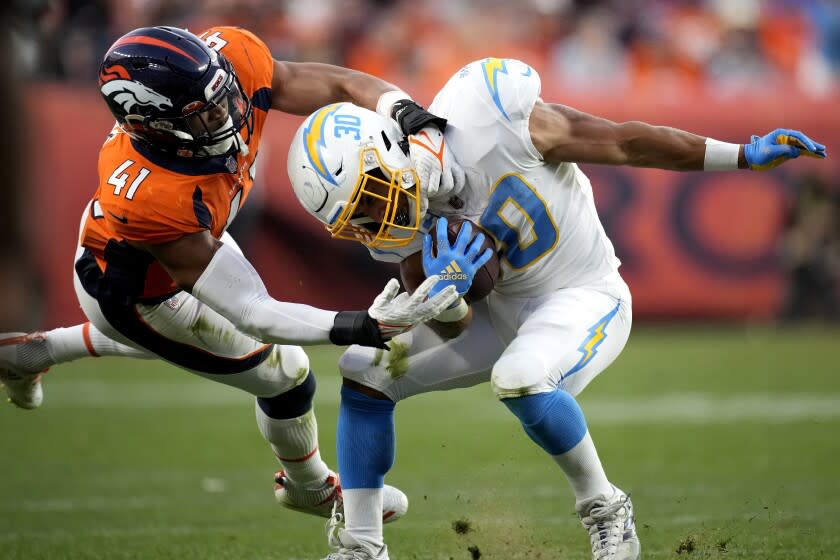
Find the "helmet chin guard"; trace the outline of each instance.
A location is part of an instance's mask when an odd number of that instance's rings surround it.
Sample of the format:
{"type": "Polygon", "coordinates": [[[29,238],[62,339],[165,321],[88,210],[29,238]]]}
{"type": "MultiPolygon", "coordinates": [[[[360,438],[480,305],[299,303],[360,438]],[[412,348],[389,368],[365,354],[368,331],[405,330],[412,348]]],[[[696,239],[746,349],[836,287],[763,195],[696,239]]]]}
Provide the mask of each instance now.
{"type": "Polygon", "coordinates": [[[421,217],[418,176],[400,145],[402,134],[393,120],[349,103],[341,103],[323,107],[308,117],[295,134],[289,151],[288,170],[295,195],[307,211],[323,223],[333,237],[358,241],[371,248],[384,249],[406,246],[416,237],[421,217]]]}

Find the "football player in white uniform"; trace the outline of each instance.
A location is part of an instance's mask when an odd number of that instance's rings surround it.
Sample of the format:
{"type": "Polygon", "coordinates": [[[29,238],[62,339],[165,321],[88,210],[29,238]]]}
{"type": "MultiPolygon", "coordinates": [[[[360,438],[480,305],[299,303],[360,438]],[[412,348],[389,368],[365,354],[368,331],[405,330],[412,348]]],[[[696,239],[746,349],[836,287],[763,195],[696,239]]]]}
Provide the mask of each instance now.
{"type": "MultiPolygon", "coordinates": [[[[393,410],[397,401],[419,393],[469,386],[489,380],[494,393],[519,420],[528,436],[551,456],[568,479],[595,559],[636,559],[641,555],[630,498],[607,478],[575,397],[622,351],[631,329],[631,295],[618,270],[620,263],[596,213],[590,182],[575,163],[641,166],[677,170],[766,169],[803,154],[825,158],[825,148],[799,132],[779,129],[746,145],[724,143],[679,130],[636,122],[616,123],[540,100],[540,76],[528,65],[517,60],[489,58],[466,65],[441,90],[428,110],[448,120],[444,134],[410,136],[409,145],[456,159],[467,175],[463,188],[416,193],[416,181],[399,129],[385,116],[348,104],[329,105],[312,114],[299,129],[290,147],[288,167],[293,187],[302,205],[337,237],[366,243],[374,259],[399,262],[422,251],[426,274],[438,273],[435,263],[454,261],[471,274],[476,255],[448,245],[443,227],[435,260],[416,232],[428,232],[441,217],[466,217],[493,237],[501,262],[501,274],[490,296],[468,305],[463,300],[432,321],[390,341],[390,352],[353,345],[340,359],[340,369],[344,379],[338,429],[338,459],[345,504],[344,528],[336,515],[330,529],[331,559],[387,560],[380,516],[383,481],[394,460],[393,410]]],[[[470,278],[457,289],[465,294],[470,278]]]]}

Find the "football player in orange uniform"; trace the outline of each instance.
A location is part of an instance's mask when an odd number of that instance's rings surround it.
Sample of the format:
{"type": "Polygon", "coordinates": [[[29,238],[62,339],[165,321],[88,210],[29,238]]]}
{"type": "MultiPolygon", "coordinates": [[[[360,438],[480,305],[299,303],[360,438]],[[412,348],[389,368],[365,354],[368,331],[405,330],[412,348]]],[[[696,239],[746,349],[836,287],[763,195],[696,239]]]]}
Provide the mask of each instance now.
{"type": "MultiPolygon", "coordinates": [[[[312,401],[315,385],[307,356],[299,345],[326,343],[381,346],[392,337],[438,314],[458,298],[453,289],[427,299],[435,279],[411,296],[399,292],[399,283],[392,279],[367,311],[335,312],[272,299],[259,276],[226,231],[250,193],[263,128],[270,109],[305,114],[326,103],[348,100],[390,115],[394,110],[406,135],[430,128],[438,134],[446,122],[428,113],[393,86],[368,74],[323,64],[281,62],[273,59],[266,45],[250,32],[234,27],[213,27],[199,36],[177,28],[153,27],[134,30],[116,41],[106,53],[100,69],[100,92],[117,121],[99,152],[99,186],[83,213],[75,269],[75,290],[89,323],[47,332],[0,335],[0,378],[11,401],[22,408],[36,408],[43,400],[39,374],[53,365],[86,356],[114,355],[163,360],[214,381],[237,387],[256,396],[257,425],[282,465],[275,494],[284,506],[328,517],[340,494],[337,479],[320,457],[312,401]]],[[[384,514],[392,521],[407,511],[406,496],[392,487],[383,502],[384,514]]],[[[440,164],[433,180],[452,185],[454,173],[440,164]]],[[[353,134],[352,122],[344,132],[353,134]]]]}

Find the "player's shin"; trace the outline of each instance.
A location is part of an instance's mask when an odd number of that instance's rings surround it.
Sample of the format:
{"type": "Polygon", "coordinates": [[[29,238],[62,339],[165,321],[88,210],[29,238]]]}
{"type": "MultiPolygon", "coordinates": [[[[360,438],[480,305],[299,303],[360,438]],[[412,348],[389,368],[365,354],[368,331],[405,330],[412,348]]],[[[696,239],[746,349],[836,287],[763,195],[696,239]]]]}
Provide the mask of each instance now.
{"type": "Polygon", "coordinates": [[[532,440],[549,453],[565,474],[578,501],[602,494],[612,496],[613,488],[607,478],[588,430],[582,410],[572,395],[560,389],[556,389],[551,392],[501,400],[520,419],[526,432],[532,440]]]}
{"type": "Polygon", "coordinates": [[[342,390],[337,433],[337,450],[340,474],[342,483],[345,513],[345,533],[349,533],[353,541],[370,550],[379,550],[383,547],[382,522],[384,477],[393,464],[395,453],[394,402],[371,397],[345,386],[342,390]]]}
{"type": "Polygon", "coordinates": [[[319,452],[317,423],[312,406],[312,401],[316,387],[315,376],[311,372],[304,381],[292,389],[275,397],[256,399],[256,418],[260,432],[272,448],[283,468],[284,474],[293,484],[301,488],[313,488],[321,486],[330,473],[319,452]]]}

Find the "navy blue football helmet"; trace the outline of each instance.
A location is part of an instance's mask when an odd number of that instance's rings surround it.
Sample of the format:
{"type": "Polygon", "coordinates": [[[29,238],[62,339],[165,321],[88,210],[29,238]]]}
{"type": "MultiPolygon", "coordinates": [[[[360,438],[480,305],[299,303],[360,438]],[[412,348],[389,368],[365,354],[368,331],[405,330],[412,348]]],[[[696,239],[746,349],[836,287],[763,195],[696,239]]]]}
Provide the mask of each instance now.
{"type": "Polygon", "coordinates": [[[195,35],[183,29],[160,26],[136,29],[117,40],[106,53],[100,68],[99,81],[100,92],[123,131],[152,149],[187,157],[208,157],[248,151],[241,132],[246,127],[248,140],[253,129],[253,116],[250,100],[242,91],[234,69],[228,60],[195,35]]]}

